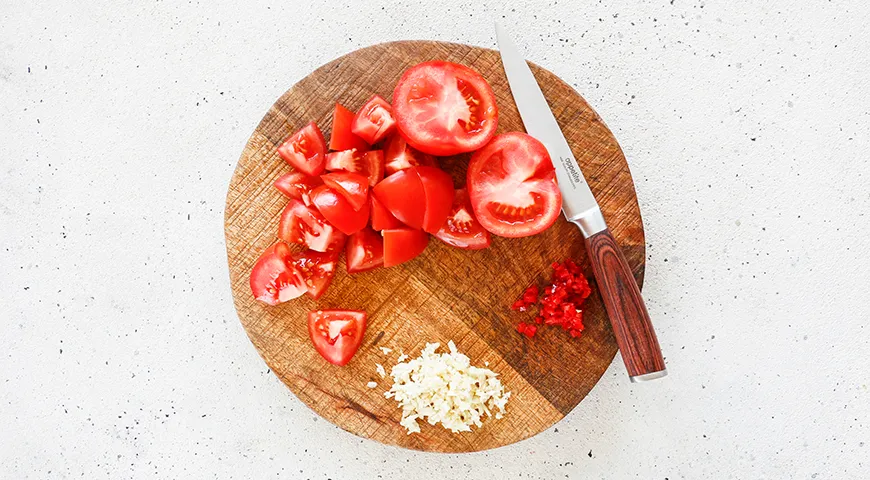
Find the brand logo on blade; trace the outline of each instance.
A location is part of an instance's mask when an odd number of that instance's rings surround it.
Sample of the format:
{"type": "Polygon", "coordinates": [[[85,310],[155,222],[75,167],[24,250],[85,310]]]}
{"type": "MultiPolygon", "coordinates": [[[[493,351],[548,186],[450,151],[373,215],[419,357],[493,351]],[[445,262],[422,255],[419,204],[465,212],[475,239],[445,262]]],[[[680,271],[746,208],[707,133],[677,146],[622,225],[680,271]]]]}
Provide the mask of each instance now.
{"type": "Polygon", "coordinates": [[[583,178],[577,166],[575,161],[570,157],[559,157],[569,176],[569,180],[571,180],[572,187],[575,187],[583,182],[583,178]]]}

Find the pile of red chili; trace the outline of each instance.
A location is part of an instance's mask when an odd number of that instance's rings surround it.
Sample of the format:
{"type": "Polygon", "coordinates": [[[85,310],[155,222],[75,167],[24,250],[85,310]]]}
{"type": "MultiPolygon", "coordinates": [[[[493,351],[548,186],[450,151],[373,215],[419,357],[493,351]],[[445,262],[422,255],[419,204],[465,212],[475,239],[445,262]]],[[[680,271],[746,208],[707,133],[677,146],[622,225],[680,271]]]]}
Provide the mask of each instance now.
{"type": "Polygon", "coordinates": [[[543,289],[543,296],[538,301],[539,291],[538,285],[532,285],[526,289],[520,298],[510,308],[523,312],[536,303],[540,303],[539,311],[533,323],[520,322],[517,326],[517,331],[529,337],[533,337],[537,331],[537,324],[557,325],[568,331],[572,337],[579,337],[584,328],[582,317],[582,305],[591,293],[591,289],[586,278],[579,267],[571,259],[567,259],[561,263],[556,262],[552,264],[553,271],[550,284],[543,289]]]}

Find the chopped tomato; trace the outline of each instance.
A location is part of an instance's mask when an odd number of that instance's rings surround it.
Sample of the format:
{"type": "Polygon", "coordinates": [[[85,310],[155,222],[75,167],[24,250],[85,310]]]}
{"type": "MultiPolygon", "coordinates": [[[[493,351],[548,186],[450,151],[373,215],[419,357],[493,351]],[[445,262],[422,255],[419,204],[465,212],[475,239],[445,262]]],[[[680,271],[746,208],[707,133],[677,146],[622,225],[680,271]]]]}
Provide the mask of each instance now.
{"type": "Polygon", "coordinates": [[[488,247],[491,241],[489,232],[482,227],[473,214],[467,191],[459,188],[455,193],[451,212],[435,236],[444,242],[455,247],[466,249],[482,249],[488,247]]]}
{"type": "Polygon", "coordinates": [[[299,253],[293,256],[293,264],[303,277],[307,292],[314,300],[319,299],[323,294],[331,283],[336,271],[336,264],[341,250],[339,249],[323,253],[309,250],[299,253]]]}
{"type": "Polygon", "coordinates": [[[355,149],[329,153],[326,157],[326,170],[333,171],[344,171],[362,174],[368,178],[370,186],[374,186],[384,178],[384,159],[383,152],[379,150],[370,151],[356,150],[355,149]]]}
{"type": "Polygon", "coordinates": [[[317,352],[330,363],[340,366],[346,365],[358,350],[366,329],[366,313],[362,311],[338,310],[319,310],[308,313],[308,333],[317,352]]]}
{"type": "Polygon", "coordinates": [[[359,110],[353,120],[352,127],[352,132],[370,144],[376,144],[394,130],[395,126],[395,121],[392,115],[392,109],[389,103],[380,96],[376,94],[359,110]]]}
{"type": "Polygon", "coordinates": [[[388,209],[393,216],[408,226],[420,229],[424,222],[426,203],[425,195],[421,181],[417,174],[406,170],[402,170],[389,176],[376,185],[372,192],[382,205],[388,209]]]}
{"type": "Polygon", "coordinates": [[[408,261],[416,257],[425,250],[428,243],[428,234],[420,230],[405,228],[389,229],[382,232],[384,243],[384,266],[389,267],[397,265],[408,261]]]}
{"type": "Polygon", "coordinates": [[[430,155],[418,151],[409,146],[405,140],[400,134],[394,134],[387,141],[385,147],[384,159],[385,163],[384,167],[386,175],[391,175],[395,172],[415,166],[425,165],[428,166],[438,166],[434,157],[430,155]]]}
{"type": "Polygon", "coordinates": [[[370,211],[368,202],[364,203],[361,209],[355,210],[346,198],[324,184],[311,192],[311,199],[313,204],[328,222],[345,234],[349,235],[358,231],[366,226],[370,215],[370,211]]]}
{"type": "Polygon", "coordinates": [[[430,61],[416,65],[405,72],[396,86],[393,97],[393,110],[398,129],[411,146],[419,150],[437,156],[444,156],[473,151],[485,145],[495,134],[498,118],[498,112],[493,92],[490,86],[479,73],[463,65],[442,61],[430,61]]]}
{"type": "Polygon", "coordinates": [[[324,169],[326,150],[325,140],[320,130],[314,122],[310,123],[289,137],[283,144],[278,147],[278,153],[287,163],[299,171],[311,176],[319,175],[324,169]]]}
{"type": "Polygon", "coordinates": [[[311,177],[299,171],[286,174],[282,176],[274,182],[274,186],[283,194],[288,197],[301,200],[307,205],[311,205],[309,194],[312,189],[324,183],[317,177],[311,177]]]}
{"type": "Polygon", "coordinates": [[[291,258],[291,253],[289,248],[286,244],[279,242],[264,251],[255,264],[250,275],[250,287],[255,298],[269,305],[275,305],[298,297],[305,293],[306,289],[302,275],[290,262],[291,258]]]}
{"type": "Polygon", "coordinates": [[[393,216],[388,209],[381,204],[373,194],[371,197],[371,225],[374,230],[381,231],[385,229],[401,228],[405,226],[405,225],[393,216]]]}
{"type": "Polygon", "coordinates": [[[355,273],[367,271],[382,266],[384,262],[384,249],[382,236],[369,228],[365,228],[350,236],[347,245],[346,253],[347,271],[350,273],[355,273]]]}
{"type": "Polygon", "coordinates": [[[523,237],[536,234],[551,226],[557,220],[561,207],[561,194],[556,182],[555,171],[546,148],[539,141],[524,133],[510,132],[496,137],[482,149],[475,152],[469,163],[467,175],[467,187],[473,210],[481,225],[491,233],[506,237],[523,237]]]}
{"type": "Polygon", "coordinates": [[[278,237],[287,242],[306,245],[310,249],[320,252],[324,252],[336,248],[336,245],[343,241],[344,235],[336,229],[315,209],[307,206],[299,200],[291,199],[283,211],[280,219],[278,237]]]}
{"type": "Polygon", "coordinates": [[[342,195],[350,203],[354,210],[358,210],[364,206],[368,199],[368,195],[369,185],[368,180],[365,176],[355,173],[341,171],[325,174],[321,176],[323,183],[342,195]]]}
{"type": "Polygon", "coordinates": [[[329,149],[334,150],[342,150],[357,149],[361,151],[365,150],[369,147],[366,142],[352,132],[351,128],[354,118],[354,113],[337,102],[334,110],[332,127],[329,145],[329,149]]]}
{"type": "Polygon", "coordinates": [[[435,234],[440,229],[449,215],[452,207],[454,193],[452,177],[436,167],[420,166],[409,169],[418,175],[422,184],[426,202],[424,218],[422,227],[424,231],[435,234]]]}

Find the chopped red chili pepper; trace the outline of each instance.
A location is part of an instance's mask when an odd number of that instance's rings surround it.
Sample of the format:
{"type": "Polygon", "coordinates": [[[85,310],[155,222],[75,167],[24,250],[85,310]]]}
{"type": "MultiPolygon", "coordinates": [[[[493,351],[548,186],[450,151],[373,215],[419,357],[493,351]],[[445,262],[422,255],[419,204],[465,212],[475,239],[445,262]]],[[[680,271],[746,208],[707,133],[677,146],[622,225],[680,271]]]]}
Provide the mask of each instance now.
{"type": "Polygon", "coordinates": [[[537,329],[536,324],[559,325],[575,338],[580,336],[584,328],[582,311],[581,307],[591,293],[591,288],[580,267],[569,258],[561,263],[556,262],[552,264],[553,272],[550,284],[545,288],[542,298],[538,298],[540,292],[537,285],[533,285],[527,288],[519,299],[512,304],[511,308],[523,312],[536,303],[540,302],[540,308],[538,314],[534,319],[535,324],[520,322],[516,328],[519,332],[529,337],[533,337],[537,329]]]}
{"type": "Polygon", "coordinates": [[[532,324],[527,324],[521,321],[517,326],[517,331],[520,333],[525,335],[530,338],[535,335],[537,330],[537,326],[532,324]]]}

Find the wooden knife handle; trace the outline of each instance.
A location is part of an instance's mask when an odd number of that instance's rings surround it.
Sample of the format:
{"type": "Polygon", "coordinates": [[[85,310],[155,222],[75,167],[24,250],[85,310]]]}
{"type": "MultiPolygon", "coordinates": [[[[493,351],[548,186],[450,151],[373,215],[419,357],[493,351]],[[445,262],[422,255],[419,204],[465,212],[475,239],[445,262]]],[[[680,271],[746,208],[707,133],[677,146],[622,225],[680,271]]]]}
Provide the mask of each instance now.
{"type": "Polygon", "coordinates": [[[587,251],[603,302],[611,322],[620,351],[632,382],[663,377],[667,372],[658,341],[638,286],[627,262],[618,245],[609,230],[605,229],[586,238],[587,251]]]}

